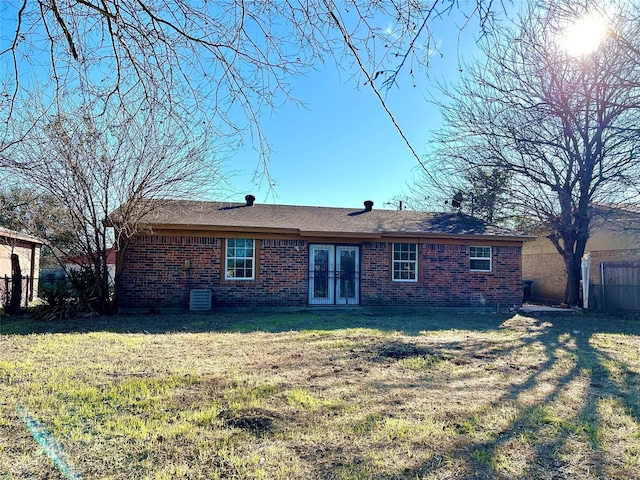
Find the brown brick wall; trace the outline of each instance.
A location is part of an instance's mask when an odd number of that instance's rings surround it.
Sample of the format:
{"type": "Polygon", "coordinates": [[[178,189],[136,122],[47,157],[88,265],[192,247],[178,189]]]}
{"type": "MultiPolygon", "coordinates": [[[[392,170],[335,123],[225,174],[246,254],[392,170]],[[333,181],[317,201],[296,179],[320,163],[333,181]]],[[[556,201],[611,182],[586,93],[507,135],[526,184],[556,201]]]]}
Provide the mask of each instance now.
{"type": "Polygon", "coordinates": [[[559,254],[547,253],[541,254],[531,254],[523,255],[522,259],[523,279],[533,281],[532,290],[532,299],[535,301],[552,302],[563,302],[567,279],[564,263],[562,258],[559,254]]]}
{"type": "MultiPolygon", "coordinates": [[[[278,305],[283,306],[307,306],[308,242],[301,240],[259,240],[259,269],[257,279],[250,281],[221,281],[221,250],[224,240],[216,238],[140,235],[132,239],[121,257],[121,271],[118,279],[119,301],[122,306],[147,308],[188,307],[190,288],[208,288],[212,290],[214,306],[278,305]],[[185,268],[186,260],[191,262],[191,268],[185,268]]],[[[519,305],[522,300],[521,247],[494,246],[492,250],[492,272],[469,272],[468,246],[432,244],[420,245],[421,266],[419,283],[391,282],[390,271],[389,244],[380,242],[361,243],[361,304],[366,306],[385,305],[414,306],[476,306],[519,305]]]]}
{"type": "Polygon", "coordinates": [[[194,288],[209,288],[210,283],[219,282],[220,240],[212,238],[198,238],[171,236],[140,235],[133,238],[127,245],[118,260],[122,265],[117,279],[120,304],[124,306],[149,308],[174,306],[179,307],[188,307],[189,299],[189,289],[194,288]],[[191,262],[191,268],[184,267],[186,260],[191,262]]]}
{"type": "MultiPolygon", "coordinates": [[[[560,254],[549,253],[541,254],[527,254],[522,256],[523,272],[523,279],[533,280],[533,300],[560,302],[564,300],[567,277],[564,263],[560,254]]],[[[600,285],[600,262],[640,262],[640,249],[630,249],[628,250],[613,250],[591,251],[591,270],[590,280],[593,285],[600,285]]]]}
{"type": "Polygon", "coordinates": [[[119,280],[119,301],[122,306],[147,308],[156,307],[188,307],[190,288],[207,288],[212,290],[214,305],[224,306],[259,305],[295,305],[306,304],[306,282],[307,260],[306,242],[293,240],[260,240],[260,246],[258,279],[250,281],[221,281],[221,248],[224,240],[217,238],[154,236],[135,236],[127,246],[124,252],[119,280]],[[185,268],[186,260],[190,261],[190,268],[185,268]]]}
{"type": "Polygon", "coordinates": [[[208,287],[213,289],[213,299],[214,305],[227,306],[250,306],[254,305],[275,306],[294,306],[307,304],[307,243],[299,240],[260,240],[259,265],[258,279],[251,281],[226,281],[213,284],[208,287]]]}
{"type": "Polygon", "coordinates": [[[390,251],[387,243],[365,243],[362,250],[362,305],[379,305],[432,306],[436,307],[518,305],[522,303],[521,248],[517,247],[493,246],[492,251],[492,272],[469,272],[468,246],[462,245],[427,244],[420,246],[421,266],[419,282],[392,282],[390,274],[390,251]]]}

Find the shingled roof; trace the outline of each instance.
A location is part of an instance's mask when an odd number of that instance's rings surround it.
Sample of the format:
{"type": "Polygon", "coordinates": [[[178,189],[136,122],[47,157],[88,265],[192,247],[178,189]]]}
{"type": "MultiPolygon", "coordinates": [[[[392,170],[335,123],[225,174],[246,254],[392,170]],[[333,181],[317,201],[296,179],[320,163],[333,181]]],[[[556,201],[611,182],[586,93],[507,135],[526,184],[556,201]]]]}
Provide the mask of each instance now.
{"type": "Polygon", "coordinates": [[[388,236],[410,236],[490,238],[498,239],[525,240],[525,236],[510,230],[487,224],[475,218],[458,213],[437,213],[418,211],[383,210],[364,208],[345,208],[260,204],[202,201],[171,200],[162,202],[143,218],[143,224],[155,230],[177,229],[252,232],[267,232],[322,237],[336,236],[341,237],[351,236],[373,238],[388,236]]]}

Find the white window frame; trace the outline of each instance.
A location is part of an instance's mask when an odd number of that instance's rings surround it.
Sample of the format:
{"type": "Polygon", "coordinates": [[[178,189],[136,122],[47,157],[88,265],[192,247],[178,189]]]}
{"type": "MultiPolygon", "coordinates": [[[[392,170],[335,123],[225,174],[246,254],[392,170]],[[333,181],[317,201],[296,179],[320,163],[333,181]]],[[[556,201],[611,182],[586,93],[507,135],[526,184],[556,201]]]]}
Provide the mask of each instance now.
{"type": "Polygon", "coordinates": [[[393,282],[407,282],[414,283],[418,282],[419,271],[419,267],[418,263],[419,259],[419,249],[417,243],[400,242],[392,244],[392,250],[391,254],[392,258],[391,267],[391,276],[393,282]],[[414,278],[396,278],[396,272],[402,274],[405,270],[409,272],[413,271],[414,275],[414,278]],[[396,246],[402,246],[404,245],[408,246],[413,248],[406,250],[400,250],[396,252],[396,246]],[[401,258],[396,258],[396,253],[407,253],[408,258],[404,258],[400,255],[401,258]],[[410,259],[412,252],[415,256],[414,260],[410,259]],[[413,269],[409,268],[413,265],[413,269]],[[402,268],[404,267],[410,267],[408,268],[402,268]]]}
{"type": "Polygon", "coordinates": [[[492,272],[492,246],[469,246],[469,265],[470,271],[481,272],[492,272]],[[473,268],[473,264],[474,260],[486,262],[488,259],[488,269],[482,268],[473,268]],[[488,256],[484,255],[488,250],[488,256]]]}
{"type": "MultiPolygon", "coordinates": [[[[255,263],[256,253],[256,242],[254,239],[246,238],[227,238],[225,244],[225,280],[236,281],[240,281],[255,280],[256,265],[255,263]],[[230,271],[235,272],[237,268],[234,262],[234,267],[230,267],[230,261],[236,262],[237,261],[251,261],[251,276],[242,276],[242,277],[230,275],[230,271]],[[241,256],[236,255],[238,249],[246,249],[251,248],[252,255],[250,256],[245,255],[241,256]],[[245,246],[238,247],[234,244],[231,248],[230,246],[230,242],[240,241],[239,240],[245,241],[245,246]],[[234,249],[234,255],[229,255],[230,248],[234,249]],[[251,241],[251,247],[246,246],[247,241],[251,241]]],[[[248,269],[245,265],[244,270],[248,269]]]]}

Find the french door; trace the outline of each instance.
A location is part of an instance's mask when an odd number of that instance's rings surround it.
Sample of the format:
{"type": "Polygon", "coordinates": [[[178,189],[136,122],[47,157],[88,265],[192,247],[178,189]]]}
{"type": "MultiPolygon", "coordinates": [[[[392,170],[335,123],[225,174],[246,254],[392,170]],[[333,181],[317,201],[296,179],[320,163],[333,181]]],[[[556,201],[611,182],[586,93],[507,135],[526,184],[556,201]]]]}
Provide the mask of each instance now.
{"type": "Polygon", "coordinates": [[[343,305],[359,304],[359,278],[360,274],[359,255],[359,246],[324,244],[311,244],[309,248],[309,304],[343,305]]]}

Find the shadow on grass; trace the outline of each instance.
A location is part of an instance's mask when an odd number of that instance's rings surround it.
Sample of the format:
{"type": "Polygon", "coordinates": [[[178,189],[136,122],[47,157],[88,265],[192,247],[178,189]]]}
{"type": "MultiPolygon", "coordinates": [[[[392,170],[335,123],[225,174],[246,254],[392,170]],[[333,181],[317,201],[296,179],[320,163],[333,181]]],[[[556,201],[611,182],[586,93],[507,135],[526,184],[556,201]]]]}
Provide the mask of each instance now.
{"type": "MultiPolygon", "coordinates": [[[[521,479],[554,478],[640,478],[638,471],[640,460],[638,432],[623,441],[623,447],[611,445],[614,440],[607,438],[626,424],[640,425],[640,379],[637,365],[630,366],[624,359],[623,341],[620,345],[599,346],[598,334],[640,335],[640,321],[639,317],[623,318],[605,317],[593,315],[559,316],[541,316],[530,318],[529,335],[522,335],[523,343],[503,351],[505,355],[537,346],[544,348],[543,361],[533,368],[522,383],[514,384],[487,408],[488,412],[508,404],[517,406],[517,413],[506,428],[491,433],[489,440],[466,439],[458,453],[467,457],[465,478],[521,479]],[[514,444],[526,444],[529,439],[534,439],[528,452],[531,456],[521,472],[504,471],[504,459],[514,444]],[[617,413],[608,415],[602,411],[608,407],[617,413]]],[[[637,357],[637,341],[625,352],[632,358],[637,357]]],[[[470,424],[482,425],[482,415],[467,419],[470,424]]],[[[413,473],[417,474],[425,467],[419,466],[413,473]]],[[[464,351],[468,355],[474,355],[473,351],[464,351]]],[[[447,452],[455,456],[457,452],[447,452]]]]}
{"type": "Polygon", "coordinates": [[[181,332],[194,333],[217,332],[262,332],[275,333],[293,331],[316,330],[326,331],[353,328],[374,329],[384,331],[396,331],[411,335],[430,330],[472,330],[477,331],[496,330],[511,314],[462,314],[442,312],[423,312],[399,309],[339,310],[304,309],[296,312],[261,311],[257,312],[228,310],[204,314],[188,313],[164,314],[115,315],[109,316],[78,318],[50,321],[35,320],[27,315],[12,317],[3,316],[0,322],[0,335],[20,335],[54,333],[79,333],[98,332],[159,334],[181,332]]]}
{"type": "MultiPolygon", "coordinates": [[[[454,430],[455,440],[440,452],[435,448],[432,456],[417,458],[415,464],[399,473],[391,469],[369,478],[532,478],[640,478],[631,468],[620,464],[624,452],[612,452],[605,435],[615,429],[602,412],[603,402],[615,403],[623,416],[640,426],[639,381],[639,363],[627,364],[616,347],[603,345],[599,334],[609,333],[640,336],[639,319],[567,314],[532,317],[492,314],[418,313],[414,311],[303,310],[289,313],[221,312],[206,314],[114,316],[50,322],[36,321],[27,317],[1,318],[0,333],[7,335],[82,332],[142,333],[157,334],[177,332],[279,332],[313,330],[329,331],[347,328],[362,328],[416,335],[424,331],[460,330],[465,331],[449,343],[438,343],[434,351],[425,347],[390,336],[380,339],[371,353],[371,362],[381,358],[398,360],[434,355],[433,362],[445,362],[454,356],[435,356],[439,351],[456,352],[455,360],[475,359],[480,365],[510,359],[506,369],[521,369],[518,379],[496,393],[484,407],[486,415],[506,404],[513,407],[514,415],[496,431],[484,426],[483,411],[446,424],[454,430]],[[522,472],[508,472],[500,467],[501,458],[514,443],[531,441],[522,448],[530,455],[522,472]],[[501,330],[510,332],[497,342],[489,343],[482,338],[469,338],[468,331],[484,332],[501,330]],[[528,349],[536,349],[538,363],[530,367],[516,364],[520,354],[528,349]],[[474,426],[485,431],[479,437],[470,434],[474,426]],[[453,473],[450,469],[450,461],[456,461],[459,469],[453,473]],[[581,452],[572,453],[577,438],[580,443],[581,452]],[[574,408],[562,410],[568,399],[574,408]],[[577,394],[569,399],[568,394],[573,388],[577,394]],[[581,469],[591,469],[589,474],[582,474],[581,469]]],[[[310,463],[315,464],[315,478],[336,478],[336,472],[355,472],[352,477],[367,478],[356,474],[369,459],[364,453],[349,458],[327,446],[322,454],[310,454],[310,463]],[[336,467],[335,458],[340,458],[341,464],[336,467]]],[[[280,419],[271,412],[251,410],[241,417],[223,416],[225,422],[229,427],[245,429],[259,436],[269,431],[280,419]]],[[[378,389],[399,390],[418,396],[429,394],[430,383],[411,378],[408,385],[391,376],[388,384],[373,385],[378,389]]],[[[380,405],[380,411],[397,412],[396,397],[388,395],[388,405],[380,405]]],[[[363,383],[369,382],[363,369],[363,383]]],[[[474,375],[481,375],[480,370],[473,370],[474,375]]]]}

